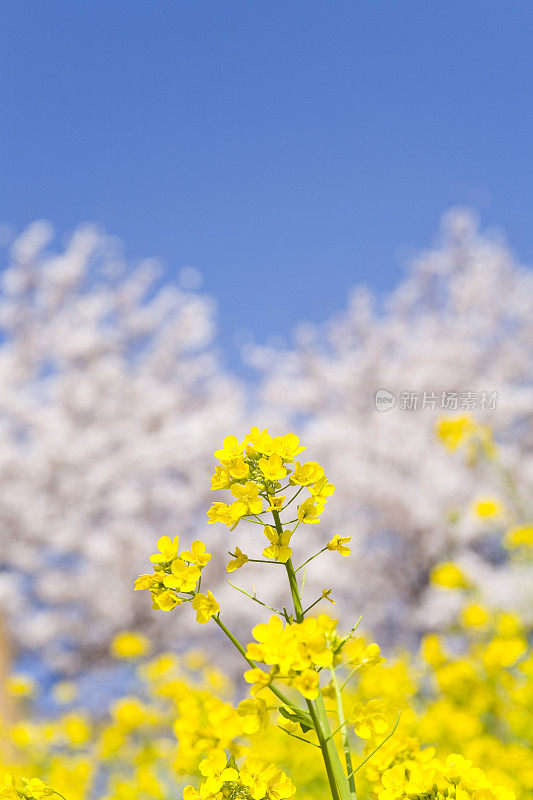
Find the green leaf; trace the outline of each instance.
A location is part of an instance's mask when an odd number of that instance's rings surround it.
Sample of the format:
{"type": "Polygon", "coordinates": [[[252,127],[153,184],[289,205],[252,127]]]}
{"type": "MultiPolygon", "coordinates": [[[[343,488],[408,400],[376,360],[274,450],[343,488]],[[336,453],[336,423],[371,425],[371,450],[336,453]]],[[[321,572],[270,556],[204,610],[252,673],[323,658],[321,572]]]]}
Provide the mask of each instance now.
{"type": "Polygon", "coordinates": [[[311,718],[305,712],[294,709],[291,713],[286,707],[280,707],[279,710],[280,714],[285,718],[300,725],[301,728],[304,733],[314,729],[311,718]]]}

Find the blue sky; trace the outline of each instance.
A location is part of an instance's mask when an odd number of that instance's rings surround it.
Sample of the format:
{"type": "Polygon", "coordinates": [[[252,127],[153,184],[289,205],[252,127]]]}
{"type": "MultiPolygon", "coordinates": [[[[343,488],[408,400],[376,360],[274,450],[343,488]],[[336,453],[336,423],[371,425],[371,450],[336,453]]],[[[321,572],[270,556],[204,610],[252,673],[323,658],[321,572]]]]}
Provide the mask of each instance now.
{"type": "Polygon", "coordinates": [[[397,249],[425,247],[431,240],[442,212],[455,202],[482,206],[483,223],[505,227],[513,247],[525,262],[533,261],[533,229],[530,209],[533,160],[532,58],[533,6],[530,0],[388,0],[282,1],[200,0],[3,0],[0,34],[0,89],[2,98],[0,219],[19,228],[34,218],[49,218],[63,234],[82,221],[96,221],[124,240],[129,257],[160,256],[170,279],[186,264],[201,269],[206,290],[219,300],[221,336],[230,358],[234,332],[247,329],[257,338],[287,335],[295,322],[305,319],[321,321],[343,307],[349,287],[362,282],[383,293],[401,278],[397,249]]]}

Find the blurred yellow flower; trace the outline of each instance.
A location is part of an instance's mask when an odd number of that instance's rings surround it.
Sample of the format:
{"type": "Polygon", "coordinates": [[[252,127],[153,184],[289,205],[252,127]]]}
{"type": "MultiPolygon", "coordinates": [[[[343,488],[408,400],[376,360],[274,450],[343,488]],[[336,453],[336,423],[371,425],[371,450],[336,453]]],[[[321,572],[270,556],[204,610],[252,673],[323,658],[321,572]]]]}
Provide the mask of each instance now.
{"type": "Polygon", "coordinates": [[[469,585],[468,581],[461,569],[454,562],[442,562],[434,567],[430,575],[430,580],[432,584],[450,589],[465,588],[469,585]]]}
{"type": "Polygon", "coordinates": [[[493,518],[502,516],[504,509],[503,504],[495,498],[489,497],[484,497],[476,499],[472,506],[473,513],[480,518],[493,518]]]}
{"type": "Polygon", "coordinates": [[[77,698],[79,691],[76,683],[72,681],[68,681],[59,681],[53,686],[52,693],[55,702],[62,705],[66,705],[71,703],[77,698]]]}
{"type": "Polygon", "coordinates": [[[463,625],[468,628],[477,628],[484,627],[490,620],[489,614],[485,608],[477,603],[473,603],[464,607],[461,612],[460,618],[463,625]]]}
{"type": "Polygon", "coordinates": [[[442,417],[437,421],[436,426],[437,434],[447,449],[454,451],[475,434],[476,428],[476,424],[473,418],[467,415],[451,417],[442,417]]]}
{"type": "Polygon", "coordinates": [[[6,681],[6,689],[9,695],[22,698],[25,697],[30,697],[36,692],[36,683],[30,676],[22,674],[11,674],[6,681]]]}
{"type": "Polygon", "coordinates": [[[115,657],[123,659],[137,659],[147,654],[150,649],[150,641],[144,636],[135,632],[129,631],[124,631],[115,635],[111,644],[111,652],[115,657]]]}
{"type": "Polygon", "coordinates": [[[513,549],[521,547],[533,547],[533,525],[522,525],[514,527],[507,531],[504,541],[505,545],[510,549],[513,549]]]}

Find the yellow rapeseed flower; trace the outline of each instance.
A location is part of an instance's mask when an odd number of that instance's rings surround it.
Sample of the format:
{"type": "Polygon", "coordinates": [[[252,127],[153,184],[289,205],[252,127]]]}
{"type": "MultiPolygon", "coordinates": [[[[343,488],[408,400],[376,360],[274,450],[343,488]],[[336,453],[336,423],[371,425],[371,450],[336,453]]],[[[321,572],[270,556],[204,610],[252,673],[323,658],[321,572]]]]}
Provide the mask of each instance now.
{"type": "Polygon", "coordinates": [[[231,488],[231,492],[237,499],[238,505],[243,507],[238,509],[237,513],[241,516],[249,514],[260,514],[262,511],[262,500],[259,496],[259,489],[258,485],[251,481],[247,481],[244,485],[234,484],[231,488]]]}
{"type": "Polygon", "coordinates": [[[206,551],[205,544],[199,540],[193,541],[189,551],[182,552],[180,558],[202,569],[211,559],[211,554],[206,551]]]}
{"type": "Polygon", "coordinates": [[[196,620],[201,624],[205,624],[216,614],[220,611],[220,607],[211,591],[208,590],[207,594],[197,593],[192,601],[192,605],[196,613],[196,620]]]}
{"type": "Polygon", "coordinates": [[[519,526],[516,526],[507,531],[504,540],[505,546],[510,549],[515,549],[521,547],[533,547],[533,525],[523,525],[519,526]]]}
{"type": "Polygon", "coordinates": [[[137,659],[147,654],[150,648],[150,641],[144,636],[135,632],[129,631],[122,631],[115,635],[111,644],[111,652],[115,657],[125,659],[137,659]]]}
{"type": "Polygon", "coordinates": [[[324,503],[327,502],[327,498],[333,495],[335,490],[335,486],[327,480],[328,479],[324,476],[308,488],[315,501],[324,503]]]}
{"type": "Polygon", "coordinates": [[[55,792],[51,787],[41,780],[37,778],[24,778],[16,776],[12,773],[8,773],[5,778],[5,782],[3,786],[0,783],[0,796],[1,800],[44,800],[53,796],[55,792]]]}
{"type": "Polygon", "coordinates": [[[285,461],[291,461],[295,459],[297,455],[307,448],[299,444],[299,437],[293,433],[288,433],[282,436],[275,436],[272,440],[272,452],[280,456],[285,461]]]}
{"type": "Polygon", "coordinates": [[[293,677],[290,684],[307,699],[314,699],[318,696],[319,678],[319,673],[312,669],[304,669],[293,677]]]}
{"type": "Polygon", "coordinates": [[[250,443],[251,449],[257,453],[268,456],[273,453],[272,444],[272,436],[268,433],[268,429],[264,429],[263,431],[259,431],[259,427],[253,426],[245,441],[250,443]]]}
{"type": "Polygon", "coordinates": [[[317,462],[309,461],[302,465],[297,460],[295,463],[294,471],[289,480],[292,485],[308,486],[316,483],[324,477],[324,469],[317,462]]]}
{"type": "Polygon", "coordinates": [[[442,417],[437,421],[436,426],[437,435],[441,440],[446,448],[452,452],[469,440],[476,433],[476,424],[473,418],[468,415],[462,415],[453,417],[442,417]]]}
{"type": "Polygon", "coordinates": [[[201,572],[198,566],[188,564],[180,557],[173,560],[171,566],[171,574],[164,577],[163,582],[164,586],[169,589],[173,589],[184,592],[188,592],[193,591],[197,583],[200,578],[201,572]]]}
{"type": "Polygon", "coordinates": [[[249,464],[245,462],[244,458],[241,456],[232,461],[228,466],[228,470],[231,477],[238,480],[241,480],[249,476],[250,469],[249,464]]]}
{"type": "Polygon", "coordinates": [[[36,683],[30,676],[22,674],[11,674],[6,681],[6,689],[9,695],[22,698],[25,697],[30,697],[36,692],[36,683]]]}
{"type": "Polygon", "coordinates": [[[212,524],[217,522],[221,522],[225,524],[233,524],[230,513],[230,506],[226,503],[218,501],[213,503],[207,512],[208,520],[208,524],[212,524]]]}
{"type": "Polygon", "coordinates": [[[337,552],[341,555],[346,557],[350,555],[351,551],[349,547],[345,544],[351,541],[351,537],[342,537],[337,534],[330,541],[327,546],[328,550],[337,552]]]}
{"type": "Polygon", "coordinates": [[[495,498],[491,497],[482,497],[474,501],[472,508],[473,513],[482,519],[499,517],[503,514],[504,508],[503,504],[495,498]]]}
{"type": "Polygon", "coordinates": [[[310,497],[303,501],[298,507],[298,518],[299,522],[307,524],[315,524],[320,522],[320,516],[324,509],[323,503],[315,502],[314,498],[310,497]]]}
{"type": "Polygon", "coordinates": [[[150,561],[154,563],[166,563],[172,561],[172,559],[176,557],[179,547],[179,539],[177,536],[172,539],[168,536],[164,536],[159,538],[157,542],[158,552],[150,556],[150,561]]]}
{"type": "Polygon", "coordinates": [[[208,757],[201,761],[199,767],[200,772],[205,778],[204,784],[207,792],[214,794],[220,791],[224,783],[235,781],[238,777],[238,773],[236,769],[232,767],[228,767],[227,757],[223,750],[212,750],[208,757]]]}
{"type": "Polygon", "coordinates": [[[215,466],[215,472],[211,479],[211,489],[216,490],[226,488],[230,485],[231,477],[228,468],[224,466],[215,466]]]}
{"type": "Polygon", "coordinates": [[[267,525],[264,529],[264,534],[271,543],[263,551],[262,555],[266,558],[272,559],[284,563],[291,559],[292,551],[289,545],[292,534],[291,530],[285,530],[280,534],[273,526],[267,525]]]}
{"type": "Polygon", "coordinates": [[[287,469],[283,466],[283,462],[281,456],[276,454],[270,455],[272,456],[260,458],[258,464],[261,471],[266,480],[274,482],[283,480],[287,474],[287,469]]]}
{"type": "Polygon", "coordinates": [[[241,445],[236,436],[230,435],[224,438],[223,443],[223,447],[214,453],[215,458],[216,458],[224,464],[230,463],[241,456],[244,449],[244,445],[241,445]]]}
{"type": "Polygon", "coordinates": [[[471,603],[463,608],[460,615],[460,618],[463,625],[468,628],[480,628],[485,626],[490,620],[489,614],[485,608],[476,603],[471,603]]]}
{"type": "Polygon", "coordinates": [[[249,735],[254,734],[267,727],[269,720],[269,714],[266,702],[260,698],[250,698],[240,702],[237,708],[237,712],[243,719],[243,732],[249,735]]]}
{"type": "Polygon", "coordinates": [[[430,575],[430,580],[432,584],[450,589],[465,588],[469,585],[468,581],[464,574],[457,565],[452,562],[442,562],[434,567],[430,575]]]}
{"type": "Polygon", "coordinates": [[[233,560],[227,563],[226,572],[232,572],[240,568],[249,561],[248,557],[245,553],[241,551],[239,547],[234,547],[233,560]]]}
{"type": "Polygon", "coordinates": [[[378,699],[372,699],[367,704],[357,703],[351,712],[350,717],[353,721],[354,730],[357,736],[362,739],[369,739],[376,735],[380,736],[386,732],[388,725],[385,713],[385,706],[382,700],[378,699]]]}
{"type": "Polygon", "coordinates": [[[154,608],[169,611],[182,604],[184,601],[176,595],[174,591],[168,589],[168,590],[160,592],[156,594],[152,594],[154,608]]]}
{"type": "Polygon", "coordinates": [[[278,495],[278,496],[269,495],[269,505],[265,511],[277,511],[277,512],[281,511],[285,500],[287,496],[282,496],[278,495]]]}

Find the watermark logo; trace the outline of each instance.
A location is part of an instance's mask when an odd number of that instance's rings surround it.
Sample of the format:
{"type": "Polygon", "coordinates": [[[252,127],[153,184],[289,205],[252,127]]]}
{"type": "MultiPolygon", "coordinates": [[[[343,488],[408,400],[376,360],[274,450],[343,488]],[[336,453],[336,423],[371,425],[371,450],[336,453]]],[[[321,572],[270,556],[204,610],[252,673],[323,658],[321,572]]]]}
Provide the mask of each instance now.
{"type": "Polygon", "coordinates": [[[426,409],[448,411],[468,411],[479,410],[484,411],[496,409],[498,403],[499,395],[497,391],[400,391],[398,396],[385,389],[380,389],[375,392],[375,405],[377,410],[381,412],[388,411],[396,407],[401,411],[416,411],[426,409]]]}
{"type": "Polygon", "coordinates": [[[375,404],[378,411],[382,412],[390,410],[395,406],[396,402],[396,398],[394,394],[384,389],[378,389],[375,394],[375,404]]]}

